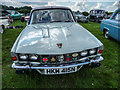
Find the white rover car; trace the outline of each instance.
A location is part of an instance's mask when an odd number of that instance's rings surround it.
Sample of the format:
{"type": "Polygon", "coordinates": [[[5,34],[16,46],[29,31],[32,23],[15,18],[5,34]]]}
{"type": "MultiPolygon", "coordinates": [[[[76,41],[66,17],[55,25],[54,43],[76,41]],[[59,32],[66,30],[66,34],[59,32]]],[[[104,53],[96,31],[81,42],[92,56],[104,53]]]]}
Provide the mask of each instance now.
{"type": "Polygon", "coordinates": [[[96,67],[100,67],[100,61],[104,60],[101,54],[103,51],[103,45],[97,38],[84,28],[76,22],[72,12],[69,8],[65,7],[55,6],[48,6],[44,7],[36,8],[31,11],[29,23],[28,24],[18,37],[13,46],[11,50],[11,54],[13,62],[12,67],[16,69],[16,73],[25,73],[23,72],[27,70],[31,70],[36,69],[39,73],[47,75],[63,74],[76,72],[80,70],[82,66],[90,64],[96,67]]]}

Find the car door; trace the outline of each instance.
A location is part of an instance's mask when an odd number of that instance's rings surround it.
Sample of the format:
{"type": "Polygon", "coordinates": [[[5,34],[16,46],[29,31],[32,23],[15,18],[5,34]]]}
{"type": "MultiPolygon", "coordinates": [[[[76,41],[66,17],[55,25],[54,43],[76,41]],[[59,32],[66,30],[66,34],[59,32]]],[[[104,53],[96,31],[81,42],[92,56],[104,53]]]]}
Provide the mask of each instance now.
{"type": "Polygon", "coordinates": [[[118,12],[114,15],[111,23],[112,23],[112,28],[113,32],[112,37],[115,39],[120,41],[120,11],[118,12]]]}

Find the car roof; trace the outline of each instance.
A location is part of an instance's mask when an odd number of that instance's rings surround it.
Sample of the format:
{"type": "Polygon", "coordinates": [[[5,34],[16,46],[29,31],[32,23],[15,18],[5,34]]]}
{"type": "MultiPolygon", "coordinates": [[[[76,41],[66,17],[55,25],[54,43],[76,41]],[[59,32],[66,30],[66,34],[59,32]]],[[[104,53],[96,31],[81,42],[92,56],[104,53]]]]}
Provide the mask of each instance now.
{"type": "Polygon", "coordinates": [[[33,8],[32,11],[34,10],[43,9],[68,9],[72,10],[70,8],[62,6],[40,6],[42,7],[33,8]]]}
{"type": "Polygon", "coordinates": [[[96,10],[100,11],[99,10],[105,11],[106,10],[98,9],[93,9],[89,11],[98,11],[96,10]]]}
{"type": "Polygon", "coordinates": [[[5,10],[10,13],[16,10],[5,10]]]}

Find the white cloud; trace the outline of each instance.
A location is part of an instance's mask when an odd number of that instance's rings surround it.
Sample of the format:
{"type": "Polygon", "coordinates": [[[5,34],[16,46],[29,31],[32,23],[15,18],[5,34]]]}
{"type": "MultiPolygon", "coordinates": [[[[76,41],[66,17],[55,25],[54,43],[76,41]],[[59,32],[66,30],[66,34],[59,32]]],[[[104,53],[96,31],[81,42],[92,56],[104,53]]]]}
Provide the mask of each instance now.
{"type": "Polygon", "coordinates": [[[54,2],[48,2],[48,6],[55,6],[57,4],[54,2]]]}
{"type": "Polygon", "coordinates": [[[106,10],[108,11],[112,10],[110,11],[114,11],[119,8],[120,8],[120,2],[118,1],[116,1],[112,4],[114,5],[108,6],[107,5],[106,10]]]}
{"type": "MultiPolygon", "coordinates": [[[[6,5],[9,6],[19,7],[24,6],[30,6],[34,8],[35,7],[39,7],[44,5],[45,7],[45,5],[54,6],[54,5],[57,6],[66,6],[70,8],[74,11],[78,11],[78,10],[82,12],[83,11],[90,11],[92,9],[103,9],[109,11],[115,11],[118,7],[119,5],[120,7],[120,4],[118,0],[111,0],[114,2],[111,6],[111,4],[107,4],[103,3],[103,1],[96,3],[98,4],[94,3],[92,4],[94,5],[89,5],[91,4],[87,2],[94,2],[92,1],[96,2],[101,0],[0,0],[0,4],[6,5]],[[23,3],[24,1],[29,2],[29,3],[23,3]],[[31,2],[37,2],[35,3],[30,3],[31,2]],[[38,2],[40,3],[37,3],[38,2]],[[45,4],[42,4],[43,3],[45,4]]],[[[109,0],[105,1],[107,2],[109,0]]]]}
{"type": "Polygon", "coordinates": [[[91,8],[93,9],[103,9],[104,8],[104,4],[100,3],[96,3],[98,4],[94,7],[91,8]]]}
{"type": "Polygon", "coordinates": [[[113,5],[114,6],[118,6],[116,7],[120,6],[120,1],[115,1],[113,5]]]}
{"type": "Polygon", "coordinates": [[[87,11],[88,10],[88,6],[85,2],[85,0],[84,1],[78,2],[77,2],[72,6],[69,7],[74,11],[78,11],[76,10],[83,11],[87,11]]]}
{"type": "Polygon", "coordinates": [[[26,6],[31,6],[28,4],[26,4],[14,1],[10,0],[1,0],[0,3],[0,4],[4,5],[17,7],[26,6]]]}

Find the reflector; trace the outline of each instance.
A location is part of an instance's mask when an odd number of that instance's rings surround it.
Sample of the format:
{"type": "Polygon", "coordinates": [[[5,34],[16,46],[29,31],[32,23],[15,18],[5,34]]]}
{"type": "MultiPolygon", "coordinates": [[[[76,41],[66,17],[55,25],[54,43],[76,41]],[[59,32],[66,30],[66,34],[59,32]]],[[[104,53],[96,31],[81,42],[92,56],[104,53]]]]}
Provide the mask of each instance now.
{"type": "Polygon", "coordinates": [[[99,50],[98,54],[99,53],[102,53],[103,51],[104,50],[99,50]]]}
{"type": "Polygon", "coordinates": [[[67,61],[71,60],[69,59],[71,58],[66,58],[67,61]]]}
{"type": "Polygon", "coordinates": [[[12,60],[15,61],[17,60],[17,57],[12,57],[12,60]]]}

